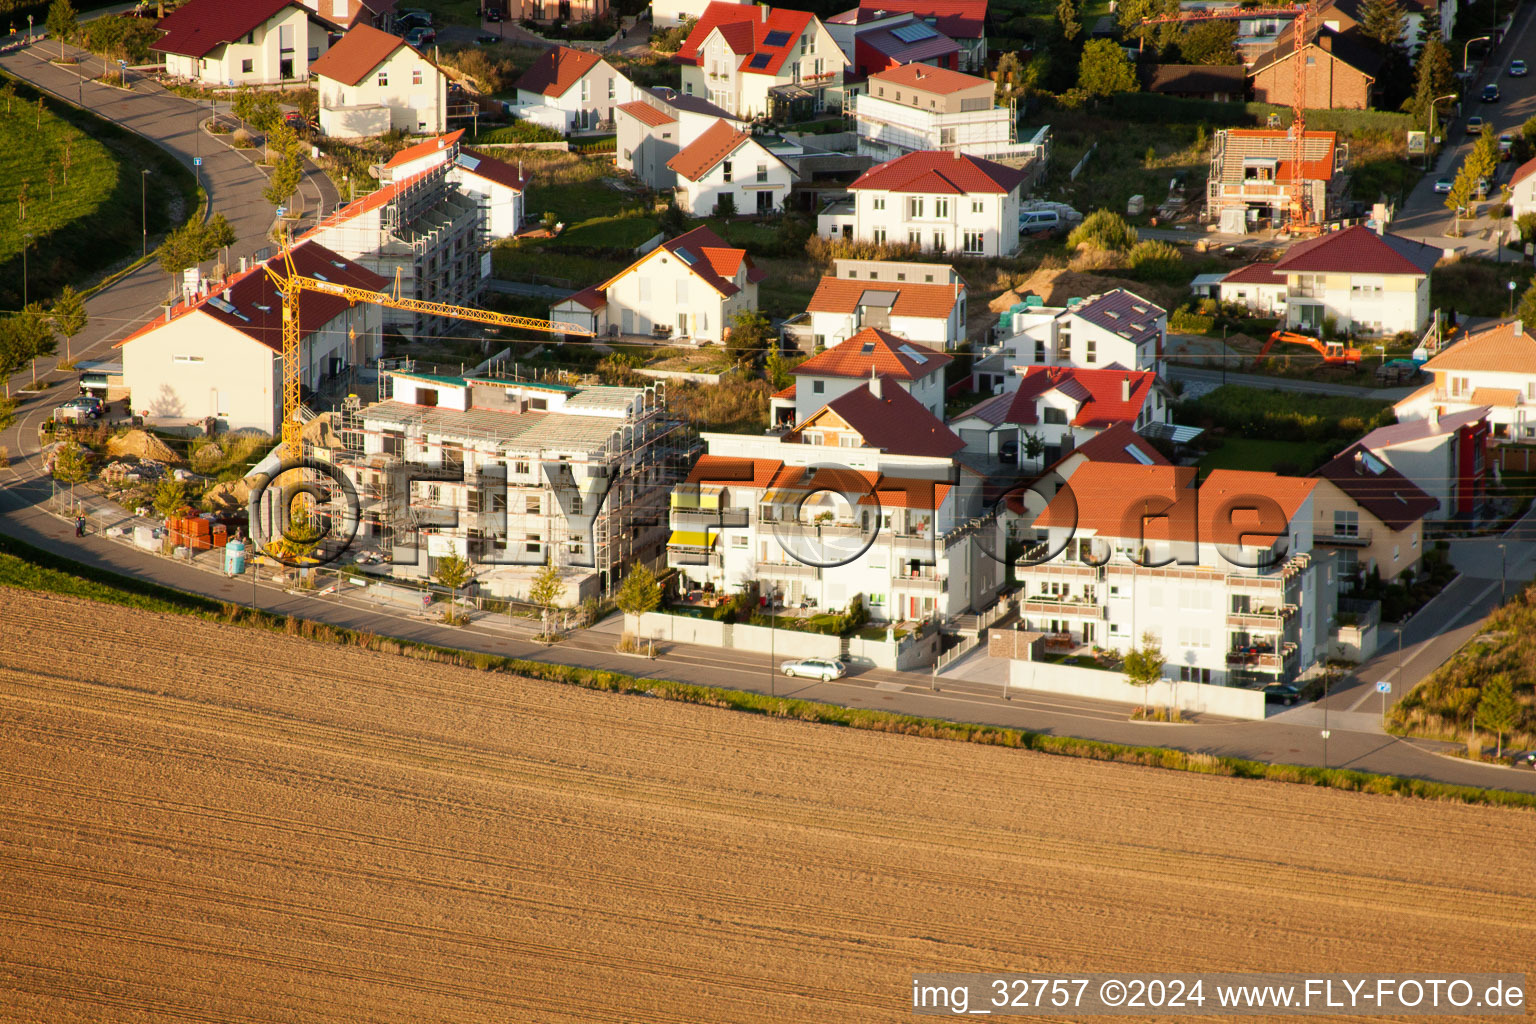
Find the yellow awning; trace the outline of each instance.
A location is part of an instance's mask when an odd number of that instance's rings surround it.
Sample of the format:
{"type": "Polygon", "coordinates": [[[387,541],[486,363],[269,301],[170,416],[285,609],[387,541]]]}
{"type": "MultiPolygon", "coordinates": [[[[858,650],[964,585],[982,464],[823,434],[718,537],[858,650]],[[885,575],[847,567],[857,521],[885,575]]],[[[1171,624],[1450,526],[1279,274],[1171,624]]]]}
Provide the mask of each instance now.
{"type": "Polygon", "coordinates": [[[669,545],[678,545],[709,548],[713,546],[714,541],[718,534],[712,535],[705,531],[687,531],[679,530],[672,533],[668,541],[669,545]]]}

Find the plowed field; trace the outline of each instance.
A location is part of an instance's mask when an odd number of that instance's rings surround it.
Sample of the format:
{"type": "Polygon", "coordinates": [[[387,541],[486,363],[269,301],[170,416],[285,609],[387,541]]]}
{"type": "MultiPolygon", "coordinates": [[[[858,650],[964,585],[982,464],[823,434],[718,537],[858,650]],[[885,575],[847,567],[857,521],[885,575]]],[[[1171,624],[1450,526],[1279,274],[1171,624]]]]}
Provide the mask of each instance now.
{"type": "Polygon", "coordinates": [[[435,666],[240,629],[0,589],[0,1019],[34,1021],[858,1022],[908,1020],[912,970],[1526,970],[1536,947],[1536,814],[1196,776],[790,722],[435,666]]]}

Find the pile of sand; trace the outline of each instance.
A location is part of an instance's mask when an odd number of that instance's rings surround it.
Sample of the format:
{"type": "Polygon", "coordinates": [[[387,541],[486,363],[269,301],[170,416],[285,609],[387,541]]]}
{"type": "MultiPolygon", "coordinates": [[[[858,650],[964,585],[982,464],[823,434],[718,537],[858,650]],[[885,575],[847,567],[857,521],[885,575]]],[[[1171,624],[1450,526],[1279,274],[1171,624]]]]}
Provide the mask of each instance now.
{"type": "Polygon", "coordinates": [[[1013,306],[1024,300],[1016,290],[1010,289],[1005,291],[989,302],[988,307],[992,313],[1001,313],[1009,311],[1013,306]]]}
{"type": "Polygon", "coordinates": [[[250,490],[244,480],[231,483],[219,483],[210,488],[204,496],[205,507],[214,512],[232,512],[246,507],[250,496],[250,490]]]}
{"type": "Polygon", "coordinates": [[[317,416],[304,426],[302,433],[303,441],[316,447],[331,449],[343,447],[342,440],[334,428],[333,421],[333,414],[325,413],[317,416]]]}
{"type": "Polygon", "coordinates": [[[197,449],[192,456],[193,466],[199,468],[206,468],[214,466],[224,459],[225,454],[221,446],[212,442],[197,449]]]}
{"type": "Polygon", "coordinates": [[[1039,294],[1046,306],[1063,306],[1072,297],[1084,298],[1122,287],[1171,310],[1189,299],[1187,289],[1158,283],[1139,282],[1115,277],[1060,268],[1041,267],[1013,290],[1019,294],[1039,294]]]}
{"type": "Polygon", "coordinates": [[[142,430],[131,430],[125,434],[110,439],[107,444],[107,454],[118,457],[129,456],[144,460],[151,460],[164,463],[179,463],[183,461],[176,453],[156,437],[142,430]]]}

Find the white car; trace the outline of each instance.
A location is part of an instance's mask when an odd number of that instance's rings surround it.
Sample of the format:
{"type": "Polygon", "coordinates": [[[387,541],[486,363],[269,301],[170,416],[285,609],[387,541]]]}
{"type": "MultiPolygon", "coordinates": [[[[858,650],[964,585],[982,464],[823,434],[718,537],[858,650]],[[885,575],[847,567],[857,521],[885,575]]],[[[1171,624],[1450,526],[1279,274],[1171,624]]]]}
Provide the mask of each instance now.
{"type": "Polygon", "coordinates": [[[818,679],[825,681],[843,677],[847,671],[847,666],[838,659],[817,659],[813,658],[789,661],[781,664],[781,670],[785,676],[818,679]]]}

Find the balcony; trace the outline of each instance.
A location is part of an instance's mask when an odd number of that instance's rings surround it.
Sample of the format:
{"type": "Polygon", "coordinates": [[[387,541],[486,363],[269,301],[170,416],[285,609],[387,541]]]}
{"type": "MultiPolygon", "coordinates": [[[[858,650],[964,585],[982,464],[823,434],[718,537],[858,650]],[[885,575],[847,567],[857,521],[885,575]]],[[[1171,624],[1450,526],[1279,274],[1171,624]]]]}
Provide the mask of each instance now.
{"type": "Polygon", "coordinates": [[[704,531],[710,529],[743,528],[749,525],[749,510],[745,508],[701,509],[687,509],[674,506],[671,513],[670,521],[673,529],[689,531],[704,531]]]}
{"type": "Polygon", "coordinates": [[[1329,533],[1319,533],[1314,536],[1314,542],[1319,545],[1339,547],[1369,547],[1372,542],[1372,530],[1356,530],[1349,532],[1341,532],[1336,530],[1329,533]]]}
{"type": "Polygon", "coordinates": [[[690,545],[668,544],[667,549],[668,565],[673,567],[686,566],[702,566],[718,569],[722,567],[722,556],[709,548],[690,545]]]}
{"type": "Polygon", "coordinates": [[[758,561],[755,566],[757,577],[765,579],[792,580],[799,579],[816,579],[818,574],[818,567],[796,562],[780,563],[774,562],[758,561]]]}
{"type": "Polygon", "coordinates": [[[947,586],[947,577],[931,570],[924,570],[915,575],[892,576],[891,585],[893,589],[924,594],[939,594],[944,592],[947,586]]]}
{"type": "Polygon", "coordinates": [[[1227,615],[1227,624],[1229,628],[1244,630],[1254,630],[1277,631],[1283,629],[1285,622],[1295,615],[1297,608],[1293,605],[1285,605],[1277,609],[1258,608],[1245,612],[1232,612],[1227,615]]]}
{"type": "Polygon", "coordinates": [[[1048,595],[1036,595],[1020,601],[1020,613],[1026,614],[1052,616],[1059,615],[1081,616],[1100,618],[1104,617],[1105,609],[1096,602],[1083,599],[1052,597],[1048,595]]]}
{"type": "Polygon", "coordinates": [[[1296,643],[1287,641],[1281,644],[1280,649],[1277,653],[1272,645],[1261,645],[1240,650],[1229,651],[1225,659],[1229,669],[1240,671],[1275,673],[1282,673],[1292,667],[1299,648],[1296,643]]]}
{"type": "Polygon", "coordinates": [[[810,523],[795,521],[781,520],[770,523],[769,531],[778,536],[812,537],[857,536],[864,532],[860,524],[844,521],[836,521],[820,523],[810,523]]]}

